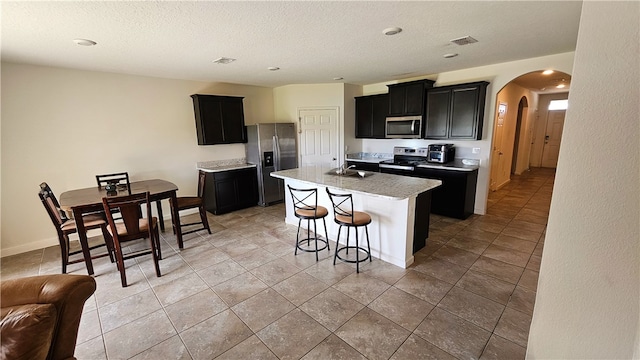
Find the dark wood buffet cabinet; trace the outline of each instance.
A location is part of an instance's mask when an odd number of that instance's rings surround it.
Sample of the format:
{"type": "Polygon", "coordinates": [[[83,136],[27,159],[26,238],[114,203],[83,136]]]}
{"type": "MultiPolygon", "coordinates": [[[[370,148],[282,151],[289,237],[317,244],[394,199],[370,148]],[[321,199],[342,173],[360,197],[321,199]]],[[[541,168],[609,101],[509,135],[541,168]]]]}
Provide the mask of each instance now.
{"type": "Polygon", "coordinates": [[[257,176],[255,167],[246,168],[207,173],[205,181],[206,187],[204,193],[203,199],[206,210],[214,214],[218,215],[245,208],[257,205],[258,201],[257,176]]]}

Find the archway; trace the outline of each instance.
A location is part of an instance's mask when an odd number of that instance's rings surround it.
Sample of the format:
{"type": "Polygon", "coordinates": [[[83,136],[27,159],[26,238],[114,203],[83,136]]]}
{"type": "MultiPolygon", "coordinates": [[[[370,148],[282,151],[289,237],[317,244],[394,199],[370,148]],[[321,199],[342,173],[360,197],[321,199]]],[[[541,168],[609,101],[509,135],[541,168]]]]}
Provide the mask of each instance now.
{"type": "Polygon", "coordinates": [[[567,97],[571,76],[562,72],[551,72],[545,76],[543,69],[516,77],[508,83],[497,93],[492,144],[490,175],[490,190],[495,191],[501,188],[511,181],[511,174],[521,174],[532,166],[536,167],[541,166],[529,158],[536,156],[541,153],[545,138],[546,117],[541,117],[538,110],[546,112],[548,101],[543,104],[539,104],[540,97],[549,98],[567,97]],[[545,109],[539,109],[539,105],[544,105],[545,109]]]}

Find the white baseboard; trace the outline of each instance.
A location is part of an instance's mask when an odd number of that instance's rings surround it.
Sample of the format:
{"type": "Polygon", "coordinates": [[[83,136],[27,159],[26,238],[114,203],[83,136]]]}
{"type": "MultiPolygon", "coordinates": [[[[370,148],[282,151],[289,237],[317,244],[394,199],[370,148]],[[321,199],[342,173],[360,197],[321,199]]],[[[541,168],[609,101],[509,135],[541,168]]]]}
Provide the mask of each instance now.
{"type": "MultiPolygon", "coordinates": [[[[44,249],[44,248],[52,246],[59,246],[59,242],[57,237],[58,236],[31,242],[13,247],[5,248],[0,248],[0,258],[14,255],[36,250],[44,249]]],[[[102,235],[101,229],[88,230],[87,235],[89,238],[102,235]]],[[[181,215],[187,215],[199,212],[197,210],[188,210],[181,212],[181,215]]],[[[78,238],[77,234],[70,234],[70,241],[77,241],[78,238]]],[[[165,216],[163,215],[163,219],[171,221],[171,214],[165,216]]]]}
{"type": "Polygon", "coordinates": [[[59,245],[57,237],[54,237],[33,242],[8,248],[4,248],[0,249],[0,257],[4,257],[18,254],[53,246],[59,245]]]}

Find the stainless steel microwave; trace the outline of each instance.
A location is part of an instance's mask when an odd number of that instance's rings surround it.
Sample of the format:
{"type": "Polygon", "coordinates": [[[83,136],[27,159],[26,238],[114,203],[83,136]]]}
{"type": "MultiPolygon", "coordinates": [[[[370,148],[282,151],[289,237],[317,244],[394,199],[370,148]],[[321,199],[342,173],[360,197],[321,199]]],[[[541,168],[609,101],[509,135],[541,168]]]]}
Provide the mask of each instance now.
{"type": "Polygon", "coordinates": [[[421,138],[422,132],[422,116],[409,116],[405,117],[386,117],[386,127],[385,138],[421,138]]]}

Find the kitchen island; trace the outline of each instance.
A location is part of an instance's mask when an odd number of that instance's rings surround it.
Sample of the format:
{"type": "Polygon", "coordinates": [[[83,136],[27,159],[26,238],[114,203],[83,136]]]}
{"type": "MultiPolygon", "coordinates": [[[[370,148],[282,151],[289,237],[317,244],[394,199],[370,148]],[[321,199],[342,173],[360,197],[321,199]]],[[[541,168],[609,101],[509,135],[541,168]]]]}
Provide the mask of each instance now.
{"type": "MultiPolygon", "coordinates": [[[[306,166],[299,168],[273,172],[271,176],[284,179],[286,185],[296,188],[318,188],[318,204],[327,208],[330,213],[327,220],[328,233],[331,240],[336,240],[338,226],[333,220],[333,209],[325,188],[340,193],[353,193],[354,210],[367,212],[372,218],[372,223],[368,226],[372,256],[401,267],[406,268],[414,262],[413,253],[424,247],[428,234],[431,197],[431,190],[441,185],[441,180],[417,178],[371,172],[366,172],[362,178],[356,171],[351,170],[348,175],[337,175],[335,170],[319,166],[306,166]]],[[[294,215],[290,192],[285,190],[286,223],[298,226],[298,220],[294,215]]],[[[341,235],[341,243],[345,242],[347,236],[341,235]]],[[[318,224],[318,232],[322,233],[322,225],[318,224]]],[[[306,227],[306,221],[301,225],[306,227]]]]}

